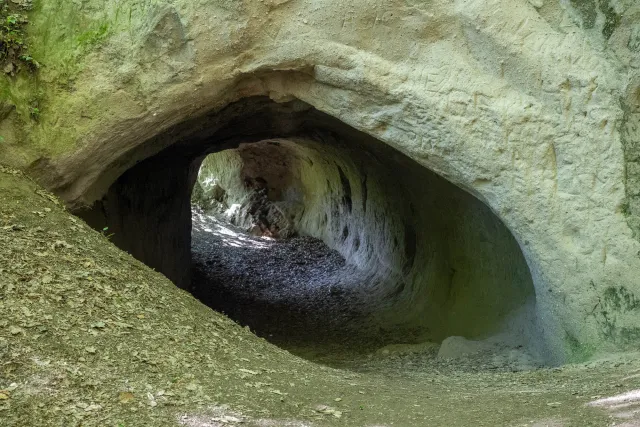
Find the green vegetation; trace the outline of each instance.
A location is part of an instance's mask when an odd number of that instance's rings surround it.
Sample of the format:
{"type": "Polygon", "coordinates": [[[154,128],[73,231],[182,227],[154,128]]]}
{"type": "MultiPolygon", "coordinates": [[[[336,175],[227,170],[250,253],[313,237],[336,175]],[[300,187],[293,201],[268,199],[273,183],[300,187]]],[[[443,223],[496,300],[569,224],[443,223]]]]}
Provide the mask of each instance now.
{"type": "Polygon", "coordinates": [[[98,12],[85,2],[80,3],[57,0],[52,1],[39,1],[33,12],[33,24],[30,32],[33,55],[40,60],[47,71],[59,84],[63,85],[74,79],[83,68],[82,59],[90,50],[95,48],[109,36],[109,31],[112,26],[108,14],[108,10],[98,12]]]}
{"type": "MultiPolygon", "coordinates": [[[[599,298],[592,314],[596,320],[604,337],[612,341],[626,346],[631,345],[635,345],[640,337],[640,328],[619,327],[617,320],[618,315],[631,312],[636,313],[640,311],[640,300],[624,286],[618,287],[608,287],[599,298]]],[[[591,281],[591,287],[596,286],[591,281]]]]}
{"type": "Polygon", "coordinates": [[[609,3],[608,1],[601,1],[599,5],[600,9],[604,16],[605,20],[602,32],[607,41],[611,36],[620,23],[621,17],[609,3]]]}
{"type": "Polygon", "coordinates": [[[28,48],[26,38],[26,28],[29,21],[27,13],[32,7],[30,1],[15,2],[17,1],[0,0],[0,65],[4,73],[12,77],[16,75],[24,68],[33,72],[39,68],[39,64],[28,52],[28,48]]]}
{"type": "Polygon", "coordinates": [[[608,0],[601,0],[597,2],[594,0],[570,0],[571,4],[579,14],[582,20],[582,26],[586,29],[591,29],[596,26],[598,19],[598,9],[604,18],[601,30],[604,37],[608,40],[620,23],[621,15],[617,13],[615,9],[608,0]]]}
{"type": "Polygon", "coordinates": [[[114,234],[115,233],[108,233],[109,229],[109,227],[104,227],[100,232],[106,239],[110,239],[114,234]]]}
{"type": "MultiPolygon", "coordinates": [[[[139,33],[139,27],[150,10],[157,4],[157,0],[115,0],[110,2],[54,0],[0,0],[1,9],[0,20],[0,64],[7,78],[0,79],[0,99],[14,106],[18,117],[21,121],[26,135],[41,123],[47,121],[47,103],[52,98],[62,99],[66,93],[75,91],[75,82],[81,72],[92,64],[87,58],[90,53],[97,52],[115,33],[130,38],[124,42],[130,46],[139,33]],[[32,72],[19,72],[27,70],[32,72]]],[[[47,144],[48,135],[39,135],[40,144],[47,144]]],[[[116,49],[116,55],[123,53],[116,49]]]]}
{"type": "Polygon", "coordinates": [[[620,211],[625,217],[627,217],[631,215],[630,207],[628,202],[624,202],[621,206],[620,211]]]}
{"type": "Polygon", "coordinates": [[[141,24],[148,13],[158,2],[154,0],[116,0],[108,2],[91,1],[73,2],[66,0],[38,0],[33,9],[32,27],[30,33],[33,56],[37,58],[60,85],[73,81],[88,64],[84,60],[88,54],[98,49],[112,36],[116,34],[129,38],[128,44],[135,42],[141,24]]]}
{"type": "Polygon", "coordinates": [[[39,121],[40,117],[40,109],[37,107],[30,107],[30,114],[31,118],[35,120],[35,121],[39,121]]]}
{"type": "Polygon", "coordinates": [[[87,47],[91,47],[97,45],[107,37],[109,28],[109,24],[105,22],[100,25],[97,29],[92,29],[83,33],[78,36],[77,40],[79,46],[87,47]]]}
{"type": "Polygon", "coordinates": [[[608,307],[613,310],[624,312],[640,309],[640,300],[636,299],[635,295],[627,290],[623,285],[618,288],[610,287],[605,290],[603,303],[605,307],[608,307]]]}
{"type": "Polygon", "coordinates": [[[566,332],[565,339],[568,347],[570,358],[571,363],[579,363],[584,362],[590,359],[594,354],[596,349],[593,345],[589,345],[581,343],[577,338],[570,334],[566,332]]]}
{"type": "Polygon", "coordinates": [[[594,27],[596,22],[597,16],[596,5],[594,0],[570,0],[572,5],[580,14],[582,18],[584,28],[589,29],[594,27]]]}

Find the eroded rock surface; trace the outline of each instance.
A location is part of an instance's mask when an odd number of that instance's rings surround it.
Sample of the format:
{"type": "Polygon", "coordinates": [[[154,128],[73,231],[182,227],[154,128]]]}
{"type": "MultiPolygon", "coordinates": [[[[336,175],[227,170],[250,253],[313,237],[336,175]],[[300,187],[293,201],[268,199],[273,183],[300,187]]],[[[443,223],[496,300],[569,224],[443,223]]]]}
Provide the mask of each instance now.
{"type": "MultiPolygon", "coordinates": [[[[320,259],[314,269],[326,269],[349,295],[358,296],[358,300],[352,299],[353,309],[362,312],[356,328],[362,328],[361,333],[351,333],[355,346],[367,340],[371,343],[431,341],[438,342],[450,335],[463,335],[474,338],[503,334],[534,353],[546,355],[535,316],[534,288],[524,257],[513,237],[496,216],[480,201],[376,140],[354,133],[347,138],[327,135],[323,137],[278,139],[247,144],[208,156],[202,164],[198,178],[204,206],[219,205],[214,193],[224,194],[224,206],[231,206],[217,215],[252,234],[283,238],[293,234],[320,239],[343,256],[348,268],[336,271],[320,259]],[[395,339],[390,339],[391,331],[396,331],[395,339]]],[[[311,296],[303,293],[299,302],[294,301],[296,294],[286,280],[286,264],[269,260],[283,275],[282,283],[271,285],[287,296],[287,305],[307,308],[301,318],[332,317],[330,283],[324,283],[324,303],[317,302],[318,309],[326,314],[313,313],[304,300],[311,296]]],[[[200,279],[199,290],[205,293],[218,294],[217,286],[225,288],[227,296],[233,294],[235,278],[216,277],[208,286],[200,279]]],[[[205,243],[199,233],[192,250],[197,253],[221,250],[220,243],[205,243]]],[[[229,257],[239,259],[234,269],[244,270],[243,254],[255,251],[249,248],[238,255],[227,254],[218,267],[229,270],[229,257]]],[[[303,249],[296,253],[294,241],[272,247],[290,247],[287,258],[306,260],[307,255],[303,249]]],[[[259,283],[263,280],[259,269],[247,267],[247,274],[259,283]]],[[[352,331],[356,323],[352,325],[339,325],[334,328],[337,336],[345,328],[352,331]]],[[[311,275],[307,285],[297,285],[302,289],[317,286],[311,275]]],[[[234,309],[234,318],[244,319],[243,309],[234,309]]],[[[241,285],[238,292],[251,294],[250,285],[241,285]]],[[[320,321],[318,333],[332,330],[320,321]]],[[[349,311],[344,305],[336,305],[337,313],[349,311]]],[[[293,322],[285,322],[292,330],[298,326],[293,322]]]]}
{"type": "MultiPolygon", "coordinates": [[[[174,146],[169,158],[194,160],[204,154],[199,144],[223,146],[288,135],[291,115],[255,115],[243,100],[259,95],[280,102],[297,100],[389,145],[477,197],[503,221],[522,249],[534,283],[537,316],[544,343],[556,361],[588,357],[598,350],[637,347],[640,330],[637,301],[640,289],[638,169],[639,5],[633,0],[587,2],[458,0],[357,2],[322,1],[229,2],[176,0],[156,2],[151,8],[124,1],[114,11],[90,0],[81,11],[87,21],[107,20],[113,32],[91,54],[78,59],[81,69],[68,88],[43,89],[49,96],[40,123],[18,132],[19,122],[10,116],[0,127],[9,140],[0,149],[0,158],[17,166],[31,165],[32,174],[76,208],[102,199],[118,179],[139,162],[174,146]]],[[[41,12],[48,24],[68,18],[50,5],[41,12]]],[[[44,33],[42,19],[34,18],[34,34],[44,33]]],[[[60,70],[43,68],[43,82],[60,70]]],[[[179,187],[186,191],[190,177],[184,176],[179,187]]],[[[157,244],[170,246],[171,235],[157,244]]]]}

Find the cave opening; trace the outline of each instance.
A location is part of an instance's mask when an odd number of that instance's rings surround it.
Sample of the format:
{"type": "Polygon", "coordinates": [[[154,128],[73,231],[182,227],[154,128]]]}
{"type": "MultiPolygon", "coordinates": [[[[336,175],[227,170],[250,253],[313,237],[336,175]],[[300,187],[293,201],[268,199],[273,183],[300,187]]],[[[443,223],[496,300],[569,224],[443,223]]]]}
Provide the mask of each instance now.
{"type": "Polygon", "coordinates": [[[298,100],[280,103],[259,96],[239,101],[217,111],[187,121],[140,144],[105,175],[101,197],[91,208],[76,212],[96,229],[108,229],[114,243],[158,271],[214,309],[220,310],[266,339],[286,349],[312,359],[325,360],[338,349],[365,353],[391,345],[451,342],[451,336],[523,350],[539,355],[535,308],[535,292],[528,266],[515,237],[485,203],[388,145],[345,124],[298,100]]]}

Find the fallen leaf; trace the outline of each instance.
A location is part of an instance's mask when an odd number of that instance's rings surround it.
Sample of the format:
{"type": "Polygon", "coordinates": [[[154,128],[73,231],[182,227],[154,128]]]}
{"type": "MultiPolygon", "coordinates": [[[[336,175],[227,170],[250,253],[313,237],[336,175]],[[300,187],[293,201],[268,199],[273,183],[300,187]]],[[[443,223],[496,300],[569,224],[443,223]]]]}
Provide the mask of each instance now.
{"type": "Polygon", "coordinates": [[[92,328],[101,329],[105,328],[105,323],[103,321],[99,321],[92,324],[91,325],[92,328]]]}
{"type": "Polygon", "coordinates": [[[40,195],[40,196],[45,198],[49,200],[54,203],[54,204],[59,205],[60,203],[57,198],[53,195],[43,190],[36,190],[36,194],[40,195]]]}
{"type": "Polygon", "coordinates": [[[317,412],[328,415],[332,415],[337,418],[341,418],[342,414],[342,411],[336,410],[336,409],[326,405],[319,405],[315,408],[316,412],[317,412]]]}
{"type": "Polygon", "coordinates": [[[67,243],[66,241],[62,240],[56,240],[51,246],[52,249],[55,250],[59,248],[70,249],[73,247],[73,246],[67,243]]]}
{"type": "Polygon", "coordinates": [[[133,393],[129,392],[121,392],[119,395],[119,402],[122,404],[127,404],[135,400],[133,393]]]}
{"type": "Polygon", "coordinates": [[[14,71],[14,67],[13,63],[9,62],[4,68],[3,71],[7,74],[12,74],[14,71]]]}

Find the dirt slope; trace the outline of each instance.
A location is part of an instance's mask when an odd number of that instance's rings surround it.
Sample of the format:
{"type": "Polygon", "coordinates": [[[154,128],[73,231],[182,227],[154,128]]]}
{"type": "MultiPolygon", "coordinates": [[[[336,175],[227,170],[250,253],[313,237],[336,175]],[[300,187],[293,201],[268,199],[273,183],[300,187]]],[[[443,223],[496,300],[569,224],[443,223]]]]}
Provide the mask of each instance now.
{"type": "Polygon", "coordinates": [[[204,306],[164,278],[111,245],[108,240],[65,212],[55,199],[17,172],[0,167],[0,426],[217,426],[238,424],[252,426],[350,425],[355,426],[459,426],[533,425],[608,425],[610,414],[603,409],[585,406],[597,396],[605,397],[640,388],[639,364],[633,356],[618,357],[615,362],[515,373],[469,372],[455,368],[435,372],[407,368],[416,363],[414,356],[396,357],[383,373],[334,370],[307,362],[279,349],[204,306]]]}

